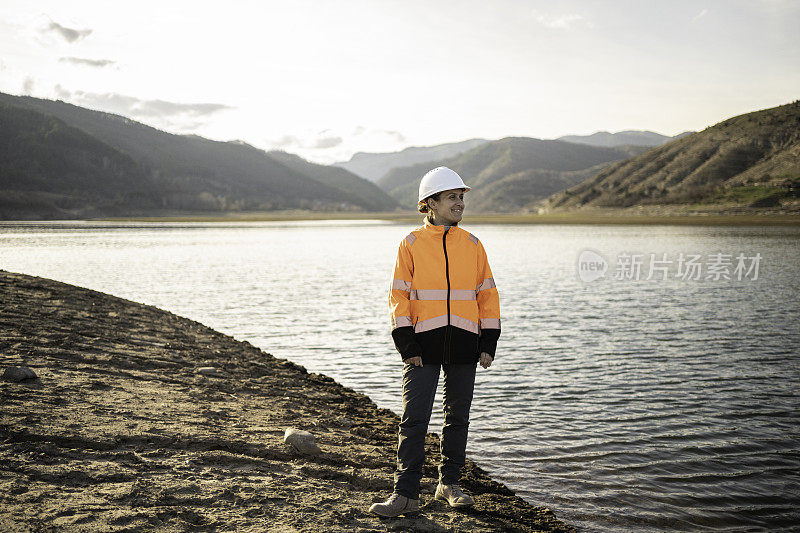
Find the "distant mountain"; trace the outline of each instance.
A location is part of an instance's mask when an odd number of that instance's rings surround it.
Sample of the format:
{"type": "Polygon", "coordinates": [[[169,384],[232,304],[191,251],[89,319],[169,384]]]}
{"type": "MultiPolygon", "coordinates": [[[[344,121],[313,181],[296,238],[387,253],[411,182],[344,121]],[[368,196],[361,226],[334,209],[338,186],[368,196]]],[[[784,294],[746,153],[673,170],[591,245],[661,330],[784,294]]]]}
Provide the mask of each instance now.
{"type": "Polygon", "coordinates": [[[431,168],[441,165],[447,166],[460,173],[472,190],[468,197],[468,207],[477,211],[513,211],[524,210],[555,192],[565,189],[590,177],[609,164],[641,153],[645,149],[640,147],[626,147],[604,148],[553,140],[544,140],[529,138],[512,137],[485,143],[462,154],[448,159],[433,161],[392,170],[376,183],[396,199],[402,207],[413,209],[416,205],[419,182],[424,173],[431,168]]]}
{"type": "Polygon", "coordinates": [[[628,130],[614,133],[604,131],[600,131],[590,135],[581,136],[579,135],[569,135],[560,137],[556,140],[605,147],[612,147],[628,145],[633,146],[659,146],[693,133],[694,132],[685,132],[672,137],[667,136],[651,131],[628,130]]]}
{"type": "Polygon", "coordinates": [[[353,155],[349,161],[334,163],[334,165],[343,168],[370,181],[375,182],[389,171],[395,168],[408,166],[429,161],[446,159],[467,151],[488,141],[481,139],[471,139],[462,142],[442,144],[428,147],[409,147],[399,152],[383,153],[373,153],[359,152],[353,155]]]}
{"type": "Polygon", "coordinates": [[[627,207],[635,205],[674,204],[722,204],[758,207],[776,207],[788,202],[795,203],[800,185],[800,100],[790,104],[733,117],[706,129],[650,150],[636,157],[611,165],[590,179],[548,199],[546,206],[551,209],[590,207],[627,207]]]}
{"type": "Polygon", "coordinates": [[[357,202],[366,209],[372,211],[391,211],[398,208],[397,202],[376,185],[342,168],[317,164],[308,161],[296,155],[281,151],[270,151],[266,153],[272,158],[282,163],[289,168],[308,176],[322,183],[346,192],[352,200],[357,202]]]}
{"type": "Polygon", "coordinates": [[[90,110],[58,101],[0,94],[0,123],[16,124],[13,129],[4,128],[2,168],[15,169],[8,179],[3,172],[0,201],[15,208],[0,212],[0,218],[18,217],[27,203],[39,205],[38,210],[31,209],[30,217],[43,216],[43,206],[51,205],[51,217],[113,216],[131,214],[163,214],[177,212],[263,211],[279,209],[354,210],[392,209],[391,200],[376,193],[368,182],[337,168],[305,165],[297,161],[287,164],[261,150],[240,142],[218,142],[195,136],[173,135],[117,115],[90,110]],[[27,110],[31,125],[52,121],[73,143],[75,154],[86,153],[83,159],[65,153],[57,138],[43,130],[27,131],[19,119],[20,109],[27,110]],[[64,173],[85,178],[74,182],[67,199],[59,182],[68,179],[59,174],[59,165],[44,162],[60,158],[71,157],[64,173]],[[96,165],[93,158],[107,152],[111,166],[96,165]],[[123,155],[127,159],[124,184],[114,172],[122,168],[123,155]],[[13,150],[8,147],[23,147],[32,142],[38,155],[32,158],[30,150],[13,150]],[[352,194],[360,179],[364,187],[363,194],[352,194]],[[103,187],[90,186],[90,179],[104,183],[103,187]],[[137,196],[137,204],[128,203],[131,195],[137,196]],[[66,212],[59,206],[70,206],[66,212]],[[37,171],[37,165],[47,166],[37,171]]]}
{"type": "Polygon", "coordinates": [[[28,109],[14,107],[0,103],[0,219],[52,218],[69,217],[75,209],[89,216],[113,211],[123,203],[131,214],[157,206],[160,199],[149,173],[128,155],[77,129],[69,126],[59,119],[28,109]]]}

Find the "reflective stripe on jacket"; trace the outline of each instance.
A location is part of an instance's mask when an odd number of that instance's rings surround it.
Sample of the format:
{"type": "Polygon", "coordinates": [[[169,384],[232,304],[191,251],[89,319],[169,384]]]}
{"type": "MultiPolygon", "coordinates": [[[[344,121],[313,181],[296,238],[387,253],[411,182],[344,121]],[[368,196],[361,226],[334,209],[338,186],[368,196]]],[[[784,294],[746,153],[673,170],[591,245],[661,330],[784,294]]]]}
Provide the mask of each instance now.
{"type": "Polygon", "coordinates": [[[421,355],[424,363],[464,363],[476,361],[482,351],[494,356],[500,329],[499,296],[483,246],[475,236],[457,226],[434,226],[426,216],[423,226],[412,231],[400,244],[389,296],[393,338],[402,359],[421,355]]]}

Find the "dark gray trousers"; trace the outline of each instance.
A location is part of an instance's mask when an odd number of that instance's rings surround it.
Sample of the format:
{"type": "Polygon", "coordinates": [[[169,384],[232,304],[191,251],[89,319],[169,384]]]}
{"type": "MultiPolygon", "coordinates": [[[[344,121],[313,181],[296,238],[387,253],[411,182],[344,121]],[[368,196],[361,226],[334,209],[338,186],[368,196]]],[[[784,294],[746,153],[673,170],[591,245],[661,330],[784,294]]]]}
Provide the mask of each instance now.
{"type": "Polygon", "coordinates": [[[476,368],[476,364],[449,364],[439,365],[427,364],[422,367],[406,364],[403,371],[403,412],[399,428],[399,438],[397,456],[397,469],[394,476],[394,492],[412,499],[418,499],[425,454],[424,444],[433,405],[440,372],[444,372],[443,393],[443,407],[444,419],[441,437],[441,463],[439,467],[439,480],[445,484],[458,483],[465,460],[470,408],[473,396],[476,368]]]}

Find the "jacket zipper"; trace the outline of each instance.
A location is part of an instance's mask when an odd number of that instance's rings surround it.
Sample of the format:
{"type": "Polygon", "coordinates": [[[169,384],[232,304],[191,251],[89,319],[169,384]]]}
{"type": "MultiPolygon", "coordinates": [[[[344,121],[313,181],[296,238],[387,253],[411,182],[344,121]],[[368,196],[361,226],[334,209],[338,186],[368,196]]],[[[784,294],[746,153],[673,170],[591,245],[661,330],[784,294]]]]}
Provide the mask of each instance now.
{"type": "Polygon", "coordinates": [[[450,228],[448,227],[444,229],[443,238],[443,247],[445,259],[447,287],[447,297],[446,301],[447,311],[447,326],[445,332],[445,342],[443,358],[445,364],[450,364],[450,337],[451,333],[450,329],[450,294],[451,288],[449,276],[449,263],[446,244],[446,237],[450,228]]]}

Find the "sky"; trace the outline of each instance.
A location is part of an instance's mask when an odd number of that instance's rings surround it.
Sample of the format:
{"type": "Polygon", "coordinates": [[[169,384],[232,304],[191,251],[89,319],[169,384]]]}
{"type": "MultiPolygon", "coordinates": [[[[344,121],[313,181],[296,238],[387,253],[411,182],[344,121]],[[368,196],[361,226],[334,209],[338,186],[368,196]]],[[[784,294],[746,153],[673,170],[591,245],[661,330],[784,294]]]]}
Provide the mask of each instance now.
{"type": "Polygon", "coordinates": [[[800,99],[800,0],[673,0],[665,2],[582,0],[557,1],[314,0],[200,2],[139,0],[135,2],[0,0],[0,92],[62,100],[89,108],[121,114],[172,133],[199,135],[220,141],[241,140],[263,149],[281,149],[320,163],[348,160],[357,151],[379,152],[479,138],[496,139],[511,136],[554,138],[564,135],[635,129],[674,135],[687,130],[701,130],[732,116],[800,99]]]}

